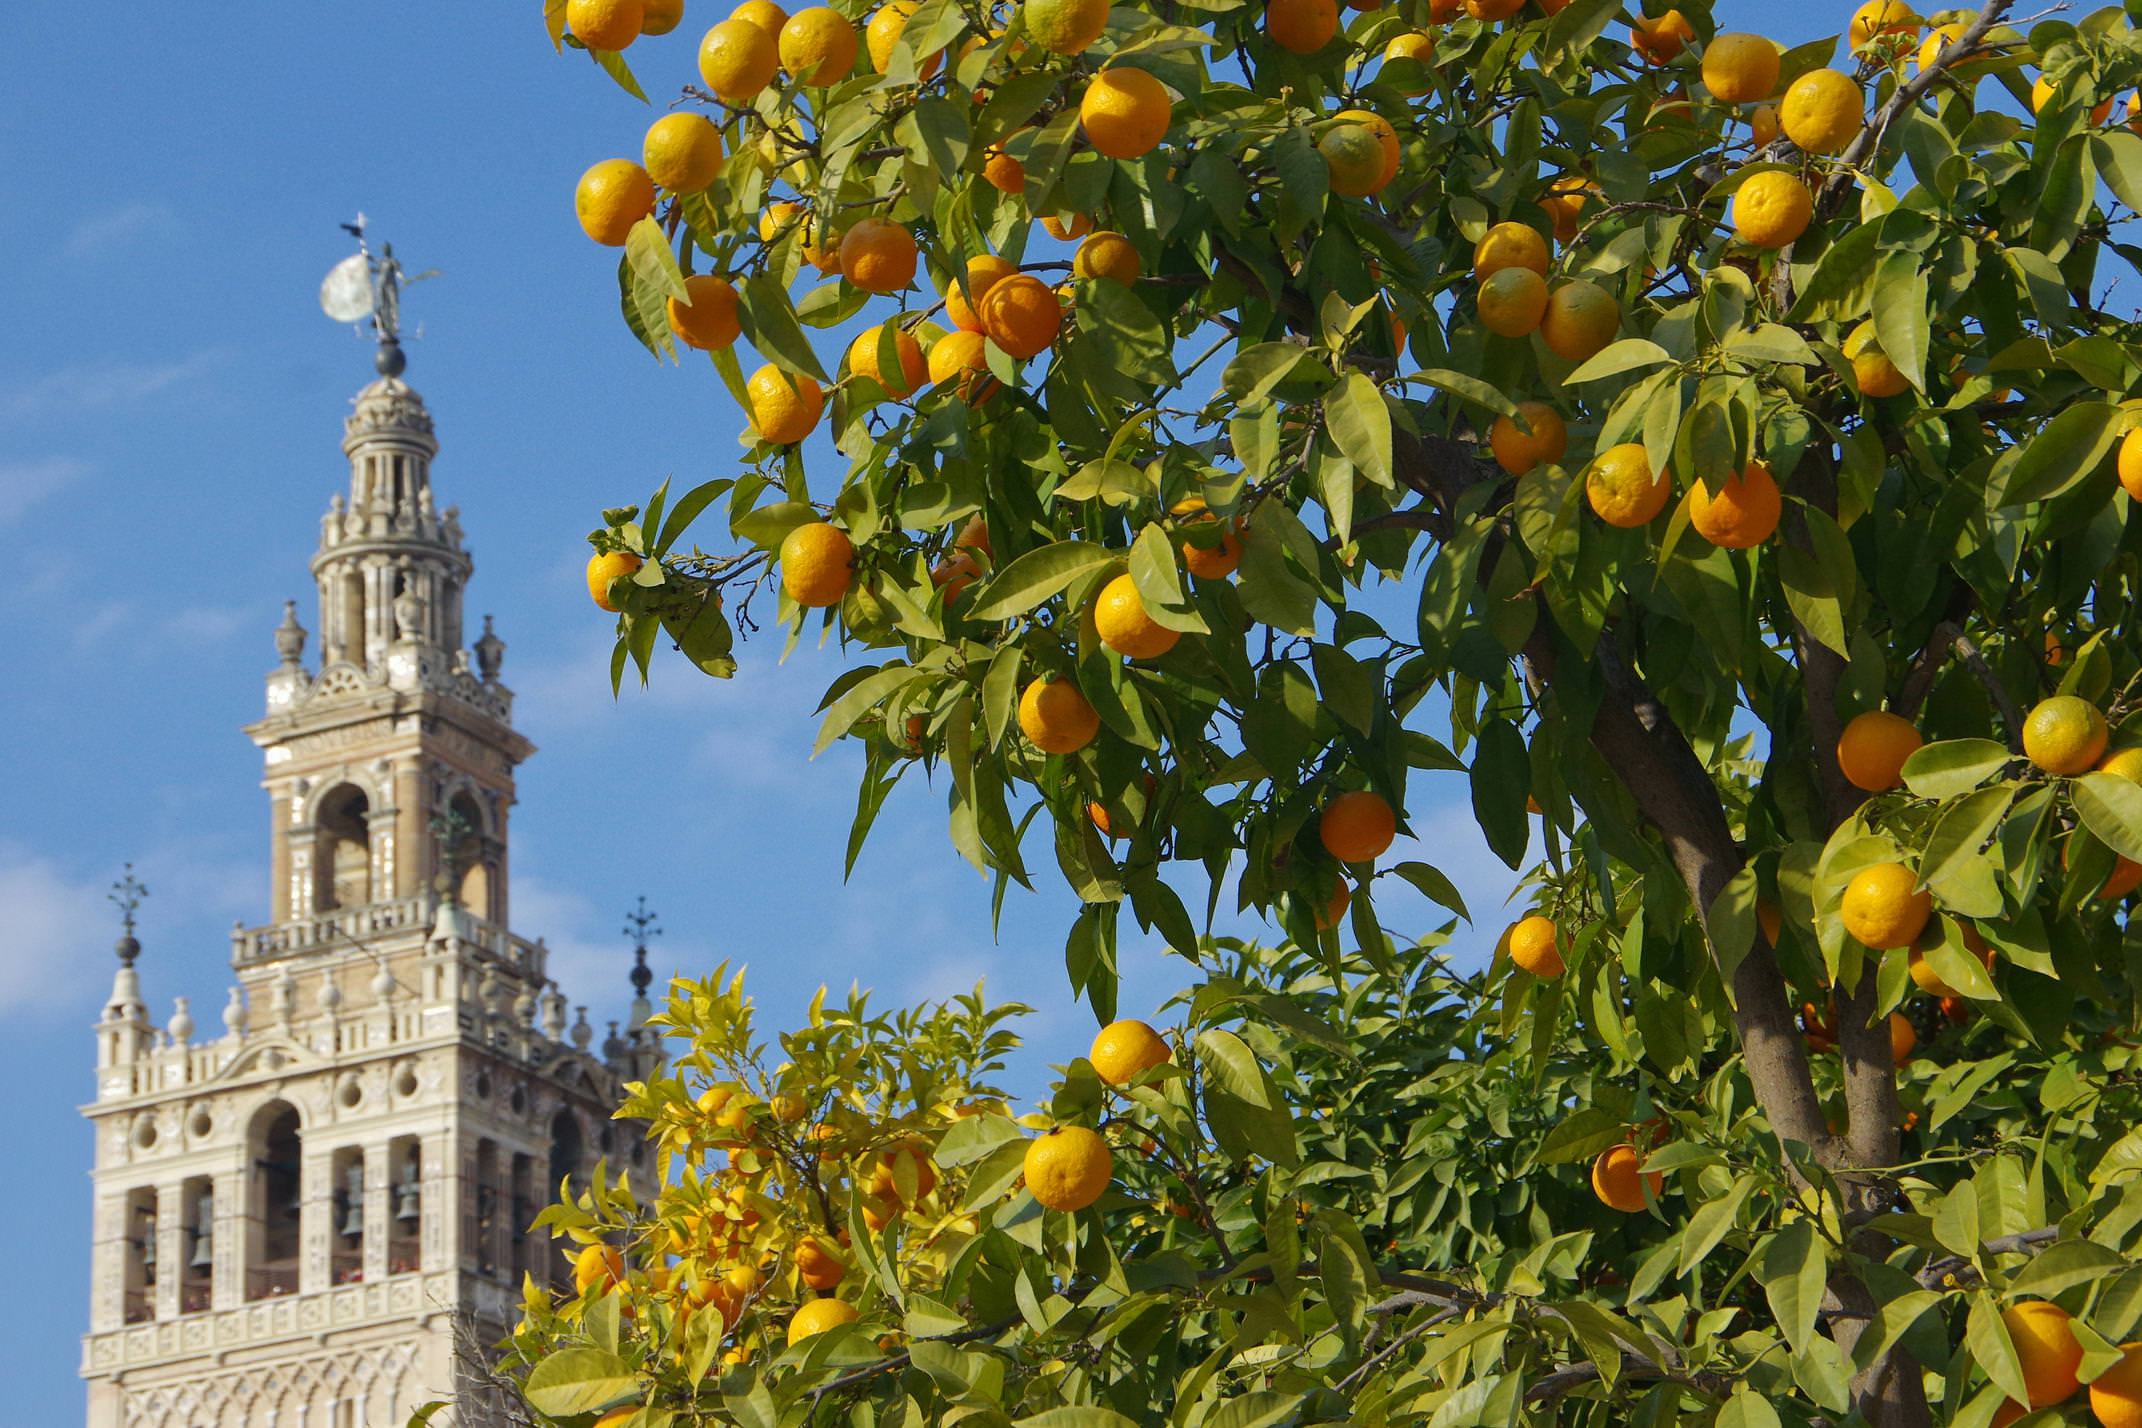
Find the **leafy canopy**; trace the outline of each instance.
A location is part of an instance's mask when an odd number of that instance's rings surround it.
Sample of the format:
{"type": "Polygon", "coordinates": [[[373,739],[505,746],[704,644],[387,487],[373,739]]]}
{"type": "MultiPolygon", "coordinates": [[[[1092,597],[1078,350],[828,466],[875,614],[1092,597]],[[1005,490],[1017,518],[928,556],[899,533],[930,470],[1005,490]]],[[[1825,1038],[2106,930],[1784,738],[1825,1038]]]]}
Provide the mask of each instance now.
{"type": "MultiPolygon", "coordinates": [[[[773,1221],[849,1231],[862,1325],[779,1352],[793,1276],[694,1339],[599,1287],[559,1304],[535,1294],[516,1348],[532,1405],[555,1420],[631,1398],[640,1420],[1110,1422],[1992,1422],[2008,1402],[2118,1394],[2142,1300],[2130,1065],[2140,967],[2123,908],[2142,854],[2142,794],[2121,755],[2134,715],[2137,326],[2115,306],[2137,256],[2120,235],[2142,193],[2142,140],[2109,104],[2142,79],[2142,44],[2118,10],[2007,25],[2007,3],[1925,17],[1877,0],[1845,36],[1782,53],[1719,37],[1705,6],[1627,15],[1616,0],[1408,0],[1339,15],[1314,0],[1119,5],[1086,44],[1071,5],[855,7],[865,44],[845,74],[715,73],[684,98],[720,125],[725,159],[707,184],[627,211],[619,278],[625,322],[658,357],[679,354],[687,273],[728,282],[742,334],[773,370],[747,381],[732,345],[697,337],[750,420],[737,474],[607,513],[594,545],[642,561],[594,590],[620,610],[613,682],[667,638],[710,675],[736,673],[736,628],[830,629],[851,663],[827,693],[819,741],[865,748],[851,862],[894,781],[944,769],[952,843],[1005,890],[1050,857],[1082,903],[1065,948],[1071,986],[1108,1019],[1122,909],[1208,972],[1187,1003],[1175,1067],[1114,1105],[1075,1063],[1047,1113],[1108,1131],[1118,1188],[1091,1210],[1046,1214],[1013,1185],[1016,1124],[997,1112],[945,1121],[994,1062],[852,1016],[783,1046],[819,1126],[836,1105],[898,1143],[895,1214],[814,1191],[800,1147],[728,1156],[672,1115],[707,1066],[742,1054],[732,991],[684,987],[669,1016],[686,1054],[628,1107],[698,1168],[646,1199],[606,1183],[552,1222],[577,1236],[629,1237],[637,1274],[700,1285],[698,1250],[658,1238],[717,1175],[773,1221]],[[1412,833],[1430,772],[1464,772],[1478,829],[1555,926],[1554,955],[1460,984],[1380,927],[1376,900],[1396,880],[1465,913],[1433,861],[1392,861],[1337,800],[1369,792],[1412,833]],[[1054,338],[1046,309],[949,286],[989,255],[1059,288],[1054,338]],[[1197,931],[1227,897],[1286,930],[1283,950],[1214,949],[1197,931]],[[1624,1218],[1548,1167],[1625,1147],[1624,1218]],[[591,1341],[612,1397],[548,1393],[591,1341]],[[1377,1130],[1333,1138],[1334,1108],[1377,1086],[1377,1130]],[[1046,728],[1021,714],[1036,680],[1077,690],[1046,728]],[[909,378],[901,335],[916,339],[932,380],[909,378]]],[[[635,94],[623,55],[589,51],[635,94]]]]}

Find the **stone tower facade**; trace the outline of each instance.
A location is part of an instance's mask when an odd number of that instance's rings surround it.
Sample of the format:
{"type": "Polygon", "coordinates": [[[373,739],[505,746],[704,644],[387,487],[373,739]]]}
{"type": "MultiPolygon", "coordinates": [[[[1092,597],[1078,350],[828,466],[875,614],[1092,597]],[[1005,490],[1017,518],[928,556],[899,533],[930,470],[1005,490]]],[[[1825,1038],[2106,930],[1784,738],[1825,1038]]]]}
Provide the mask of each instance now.
{"type": "Polygon", "coordinates": [[[270,920],[232,932],[233,971],[220,1036],[201,1034],[184,996],[160,1031],[145,1007],[131,926],[97,1034],[91,1321],[82,1356],[91,1428],[400,1428],[417,1405],[458,1399],[435,1423],[491,1423],[461,1350],[493,1342],[516,1315],[523,1277],[558,1278],[565,1262],[546,1236],[522,1233],[565,1176],[645,1163],[642,1138],[609,1120],[622,1080],[650,1069],[643,976],[626,1030],[597,1048],[584,1009],[569,1027],[566,998],[548,976],[546,946],[510,931],[509,826],[516,768],[534,749],[512,726],[512,695],[499,679],[505,646],[489,625],[465,648],[463,599],[472,568],[455,509],[436,506],[430,470],[437,446],[429,413],[382,347],[382,377],[358,394],[345,428],[350,490],[331,499],[311,566],[318,587],[319,664],[310,670],[294,601],[274,634],[281,665],[267,677],[267,715],[246,731],[263,752],[269,809],[270,920]]]}

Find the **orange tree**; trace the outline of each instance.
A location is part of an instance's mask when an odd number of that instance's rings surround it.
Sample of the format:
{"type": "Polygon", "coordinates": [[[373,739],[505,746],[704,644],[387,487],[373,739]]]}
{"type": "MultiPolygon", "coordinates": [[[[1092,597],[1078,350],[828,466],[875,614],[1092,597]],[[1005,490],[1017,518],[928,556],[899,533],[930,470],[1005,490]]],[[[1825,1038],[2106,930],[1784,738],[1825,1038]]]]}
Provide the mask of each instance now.
{"type": "MultiPolygon", "coordinates": [[[[604,514],[588,585],[619,622],[613,681],[667,640],[708,674],[733,675],[735,627],[830,628],[853,661],[827,693],[820,739],[864,745],[857,843],[899,777],[943,768],[955,846],[1006,885],[1044,844],[1083,904],[1066,941],[1071,984],[1109,1019],[1121,910],[1187,953],[1199,942],[1185,897],[1274,917],[1328,978],[1409,976],[1375,906],[1392,878],[1463,911],[1432,862],[1389,859],[1419,773],[1464,770],[1479,832],[1535,892],[1465,1014],[1498,1003],[1499,1049],[1410,1069],[1492,1096],[1497,1057],[1525,1047],[1534,1087],[1576,1036],[1600,1067],[1557,1083],[1552,1152],[1594,1157],[1597,1199],[1654,1218],[1603,1241],[1530,1212],[1489,1242],[1435,1244],[1462,1291],[1357,1318],[1380,1273],[1370,1231],[1336,1276],[1301,1277],[1271,1188],[1253,1218],[1193,1254],[1132,1256],[1103,1211],[1063,1221],[965,1186],[976,1235],[1008,1258],[1019,1323],[937,1296],[897,1372],[846,1380],[867,1342],[737,1361],[720,1411],[764,1423],[843,1413],[1148,1420],[1701,1421],[2050,1422],[2085,1384],[2102,1422],[2135,1423],[2141,1276],[2126,1255],[2142,1141],[2125,1137],[2137,962],[2122,909],[2142,870],[2130,499],[2142,493],[2136,326],[2110,307],[2134,258],[2118,226],[2142,197],[2142,138],[2131,132],[2142,46],[2119,11],[2053,20],[1871,0],[1815,45],[1720,32],[1703,4],[1625,14],[1619,0],[1412,0],[1391,4],[927,0],[802,10],[752,0],[702,33],[695,83],[631,158],[590,168],[576,198],[589,237],[616,247],[625,322],[657,355],[705,349],[748,420],[740,473],[604,514]],[[1525,1312],[1585,1350],[1577,1380],[1540,1366],[1510,1307],[1579,1260],[1576,1292],[1525,1312]],[[1109,1310],[1149,1292],[1169,1303],[1139,1336],[1109,1310]],[[1639,1133],[1630,1118],[1663,1097],[1676,1114],[1639,1133]]],[[[1476,1139],[1353,1147],[1306,1167],[1297,1144],[1328,1100],[1267,1091],[1254,1061],[1226,1072],[1247,1102],[1295,1113],[1257,1153],[1312,1183],[1423,1175],[1529,1205],[1484,1147],[1527,1131],[1507,1106],[1476,1139]]],[[[553,0],[551,28],[635,93],[680,18],[674,2],[553,0]]],[[[1260,1002],[1278,1058],[1312,1031],[1291,981],[1260,1002]]],[[[1364,1063],[1400,1054],[1394,1025],[1346,1022],[1364,1063]]],[[[853,1307],[901,1303],[898,1260],[882,1259],[853,1307]]],[[[1548,1163],[1538,1137],[1507,1173],[1548,1163]]]]}

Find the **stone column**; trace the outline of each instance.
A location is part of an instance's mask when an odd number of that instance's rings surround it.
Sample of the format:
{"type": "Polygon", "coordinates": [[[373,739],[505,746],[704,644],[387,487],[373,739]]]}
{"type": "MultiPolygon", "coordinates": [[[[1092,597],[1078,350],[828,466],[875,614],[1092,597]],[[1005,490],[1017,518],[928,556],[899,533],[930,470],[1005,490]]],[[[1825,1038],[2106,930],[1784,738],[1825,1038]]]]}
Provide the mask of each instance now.
{"type": "Polygon", "coordinates": [[[291,918],[290,890],[289,818],[292,800],[286,789],[271,792],[270,800],[271,822],[271,921],[282,922],[291,918]]]}
{"type": "Polygon", "coordinates": [[[93,1212],[94,1235],[92,1253],[91,1332],[104,1332],[124,1327],[124,1310],[127,1196],[121,1192],[101,1194],[97,1197],[93,1212]]]}
{"type": "Polygon", "coordinates": [[[250,1232],[247,1186],[249,1168],[245,1162],[245,1151],[241,1146],[237,1165],[213,1176],[213,1222],[211,1308],[218,1310],[235,1308],[245,1301],[250,1232]]]}
{"type": "Polygon", "coordinates": [[[365,1283],[376,1283],[387,1277],[389,1244],[392,1222],[393,1173],[390,1163],[390,1142],[386,1137],[366,1141],[362,1148],[364,1159],[363,1256],[362,1263],[365,1283]]]}
{"type": "Polygon", "coordinates": [[[184,1275],[185,1234],[183,1181],[169,1181],[156,1186],[156,1225],[157,1279],[153,1299],[156,1318],[160,1321],[172,1320],[181,1312],[180,1293],[184,1275]]]}
{"type": "Polygon", "coordinates": [[[460,1155],[456,1136],[452,1130],[438,1130],[425,1133],[420,1142],[421,1175],[420,1268],[427,1273],[455,1269],[459,1263],[461,1235],[458,1188],[460,1155]]]}
{"type": "Polygon", "coordinates": [[[333,1198],[332,1151],[306,1148],[301,1152],[299,1293],[313,1293],[330,1287],[332,1274],[333,1198]]]}
{"type": "Polygon", "coordinates": [[[395,873],[391,896],[402,899],[423,893],[431,873],[425,823],[423,778],[421,756],[409,756],[398,763],[393,774],[394,819],[393,830],[396,846],[395,873]]]}

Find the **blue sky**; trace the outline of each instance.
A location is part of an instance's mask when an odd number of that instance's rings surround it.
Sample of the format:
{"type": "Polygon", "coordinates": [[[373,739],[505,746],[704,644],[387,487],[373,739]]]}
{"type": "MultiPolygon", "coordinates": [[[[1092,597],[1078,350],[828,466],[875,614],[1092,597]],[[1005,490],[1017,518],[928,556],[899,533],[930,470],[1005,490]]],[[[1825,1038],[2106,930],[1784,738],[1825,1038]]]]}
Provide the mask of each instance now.
{"type": "MultiPolygon", "coordinates": [[[[1061,950],[1074,902],[1059,885],[1009,897],[1000,940],[989,937],[988,891],[945,840],[943,792],[913,781],[889,804],[853,881],[839,875],[857,762],[841,749],[810,763],[814,707],[839,660],[806,648],[780,667],[775,637],[743,646],[741,677],[722,684],[665,661],[651,690],[611,701],[605,673],[609,625],[585,600],[582,537],[602,507],[735,470],[737,415],[708,365],[657,368],[619,322],[611,253],[588,244],[571,217],[572,182],[590,161],[635,152],[651,114],[542,39],[537,4],[240,6],[208,25],[194,7],[136,6],[116,25],[68,0],[18,0],[9,17],[19,62],[0,91],[0,145],[14,201],[0,207],[9,340],[0,356],[0,734],[9,753],[0,807],[0,1076],[12,1087],[0,1124],[18,1165],[1,1190],[16,1280],[52,1302],[9,1325],[12,1421],[79,1421],[78,1335],[86,1320],[89,1137],[75,1107],[91,1093],[92,1016],[110,984],[115,920],[102,892],[128,858],[154,891],[142,923],[144,985],[159,1021],[180,993],[211,1029],[227,984],[228,929],[265,918],[267,821],[257,752],[238,730],[257,716],[283,598],[316,624],[306,566],[328,496],[347,482],[337,443],[348,399],[370,376],[367,345],[317,312],[317,281],[349,248],[335,225],[362,208],[412,267],[444,270],[406,295],[411,377],[439,422],[441,501],[459,503],[477,564],[469,615],[496,613],[522,726],[542,750],[521,772],[512,891],[518,931],[550,940],[568,996],[612,1017],[628,998],[621,914],[643,891],[666,921],[657,970],[743,960],[771,1020],[794,1013],[819,983],[873,985],[887,1001],[949,994],[986,975],[992,995],[1040,1007],[1025,1026],[1036,1065],[1082,1052],[1093,1020],[1065,997],[1061,950]]],[[[1471,832],[1460,780],[1416,781],[1411,817],[1487,922],[1509,881],[1471,832]]],[[[1793,43],[1841,26],[1850,6],[1764,7],[1728,0],[1718,14],[1793,43]]],[[[1183,981],[1187,966],[1127,938],[1123,1011],[1141,1014],[1183,981]]],[[[637,65],[652,94],[686,81],[707,6],[697,0],[683,28],[637,65]]],[[[1432,908],[1394,892],[1378,906],[1402,934],[1434,926],[1432,908]]]]}

